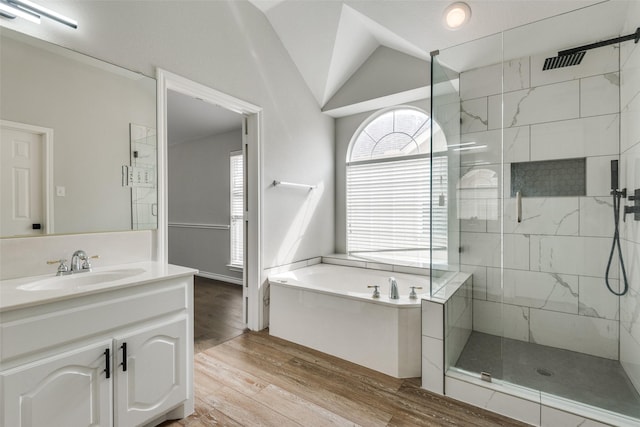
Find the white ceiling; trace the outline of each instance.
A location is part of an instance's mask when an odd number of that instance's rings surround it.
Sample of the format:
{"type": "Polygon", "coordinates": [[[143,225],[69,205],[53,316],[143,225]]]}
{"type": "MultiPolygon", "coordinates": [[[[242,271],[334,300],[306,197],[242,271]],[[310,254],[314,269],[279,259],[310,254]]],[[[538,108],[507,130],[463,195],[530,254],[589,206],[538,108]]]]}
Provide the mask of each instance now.
{"type": "Polygon", "coordinates": [[[168,144],[173,145],[181,143],[195,141],[206,137],[242,129],[242,115],[213,104],[170,90],[168,90],[167,119],[168,144]]]}
{"type": "MultiPolygon", "coordinates": [[[[430,60],[430,51],[441,50],[439,58],[444,65],[459,71],[499,62],[503,55],[515,57],[576,46],[618,35],[622,24],[627,6],[630,0],[466,0],[473,12],[468,25],[457,31],[446,30],[442,23],[442,12],[453,1],[433,0],[249,0],[265,14],[321,107],[325,105],[347,81],[359,69],[378,47],[384,46],[422,60],[430,60]],[[504,52],[496,48],[501,40],[489,36],[513,28],[504,47],[504,52]],[[524,26],[529,23],[542,20],[534,25],[524,26]]],[[[170,144],[192,141],[241,128],[242,115],[169,90],[168,115],[168,134],[170,144]]]]}
{"type": "MultiPolygon", "coordinates": [[[[429,52],[454,46],[526,24],[602,2],[597,0],[465,0],[472,10],[471,19],[465,27],[456,31],[447,30],[442,24],[443,10],[454,1],[432,0],[249,0],[266,15],[321,107],[329,100],[379,46],[385,46],[415,57],[428,60],[429,52]]],[[[575,26],[581,29],[585,43],[594,40],[585,22],[576,22],[575,26]]],[[[565,28],[555,28],[554,40],[562,40],[565,28]]],[[[612,3],[626,3],[630,0],[608,0],[612,3]]],[[[606,21],[600,15],[597,20],[606,21]]]]}

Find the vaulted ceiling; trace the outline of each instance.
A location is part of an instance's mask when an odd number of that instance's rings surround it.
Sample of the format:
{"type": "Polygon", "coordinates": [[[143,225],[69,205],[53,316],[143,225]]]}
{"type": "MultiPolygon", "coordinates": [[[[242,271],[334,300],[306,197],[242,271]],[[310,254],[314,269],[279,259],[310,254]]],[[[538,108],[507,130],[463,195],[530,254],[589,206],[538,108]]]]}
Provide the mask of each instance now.
{"type": "MultiPolygon", "coordinates": [[[[426,76],[431,51],[453,46],[515,27],[597,3],[596,0],[465,0],[472,10],[471,18],[467,25],[456,31],[447,30],[443,24],[443,11],[454,1],[428,0],[249,0],[265,14],[321,107],[327,106],[349,79],[383,47],[424,62],[426,76]]],[[[386,55],[388,61],[398,61],[398,56],[386,55]]]]}

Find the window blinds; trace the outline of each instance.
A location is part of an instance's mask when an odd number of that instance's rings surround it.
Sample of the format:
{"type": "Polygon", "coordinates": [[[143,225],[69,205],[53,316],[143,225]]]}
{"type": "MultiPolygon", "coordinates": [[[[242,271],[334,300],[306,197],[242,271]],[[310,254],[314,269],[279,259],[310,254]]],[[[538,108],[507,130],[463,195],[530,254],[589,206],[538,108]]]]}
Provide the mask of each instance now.
{"type": "Polygon", "coordinates": [[[244,209],[243,204],[243,193],[244,189],[243,180],[244,176],[243,169],[243,156],[241,153],[237,154],[232,153],[230,156],[230,265],[241,267],[243,266],[243,213],[244,209]]]}
{"type": "Polygon", "coordinates": [[[447,248],[447,215],[446,200],[443,206],[439,206],[440,196],[447,197],[447,156],[433,156],[433,203],[430,203],[430,157],[425,157],[379,162],[353,163],[347,166],[347,242],[349,252],[373,252],[429,249],[430,245],[430,207],[432,204],[433,222],[433,248],[447,248]]]}

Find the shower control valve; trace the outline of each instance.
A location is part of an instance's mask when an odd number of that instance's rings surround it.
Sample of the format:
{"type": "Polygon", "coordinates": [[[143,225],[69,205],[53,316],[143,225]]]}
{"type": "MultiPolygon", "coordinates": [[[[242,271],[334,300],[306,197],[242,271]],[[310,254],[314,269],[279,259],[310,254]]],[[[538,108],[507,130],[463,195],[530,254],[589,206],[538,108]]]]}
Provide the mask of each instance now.
{"type": "Polygon", "coordinates": [[[624,218],[626,221],[626,214],[634,214],[634,221],[640,221],[640,188],[634,190],[634,195],[628,197],[628,201],[634,201],[633,206],[624,206],[624,218]]]}

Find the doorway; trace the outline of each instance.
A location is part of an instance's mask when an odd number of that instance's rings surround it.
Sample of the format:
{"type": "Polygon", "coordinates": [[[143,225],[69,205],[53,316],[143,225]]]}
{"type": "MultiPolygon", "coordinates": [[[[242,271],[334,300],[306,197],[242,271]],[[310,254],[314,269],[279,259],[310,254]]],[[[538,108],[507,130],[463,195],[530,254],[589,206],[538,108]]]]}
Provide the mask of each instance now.
{"type": "Polygon", "coordinates": [[[168,263],[194,268],[199,271],[194,280],[194,352],[198,353],[243,333],[245,326],[242,302],[243,268],[242,249],[244,241],[243,225],[244,171],[242,160],[242,131],[243,115],[169,89],[167,95],[168,253],[168,263]]]}
{"type": "Polygon", "coordinates": [[[242,131],[243,115],[183,94],[169,90],[167,107],[168,183],[168,263],[199,269],[199,276],[235,284],[242,285],[243,258],[235,259],[236,247],[242,248],[243,238],[242,228],[236,226],[232,212],[233,208],[242,214],[243,186],[232,185],[237,181],[243,183],[243,172],[242,163],[238,169],[231,167],[238,154],[242,157],[242,131]]]}
{"type": "Polygon", "coordinates": [[[32,235],[43,235],[53,233],[53,204],[51,191],[53,179],[52,149],[53,141],[53,129],[15,122],[3,120],[0,123],[1,136],[0,157],[2,163],[0,181],[2,185],[2,200],[0,214],[0,235],[4,237],[32,235]]]}
{"type": "MultiPolygon", "coordinates": [[[[243,207],[244,226],[243,241],[243,267],[240,281],[242,288],[243,315],[244,323],[250,330],[260,330],[263,326],[263,306],[260,302],[262,272],[260,254],[261,241],[260,236],[261,211],[260,196],[260,138],[261,108],[169,72],[158,69],[157,73],[158,95],[158,132],[159,148],[158,153],[159,175],[158,183],[159,189],[158,236],[156,260],[169,262],[169,236],[170,232],[168,163],[169,151],[168,107],[171,97],[178,95],[185,96],[191,101],[217,108],[219,113],[234,114],[241,119],[241,149],[244,161],[243,184],[244,188],[243,207]]],[[[231,226],[230,215],[227,223],[210,223],[209,225],[231,226]]],[[[230,157],[225,160],[230,163],[230,157]]]]}

